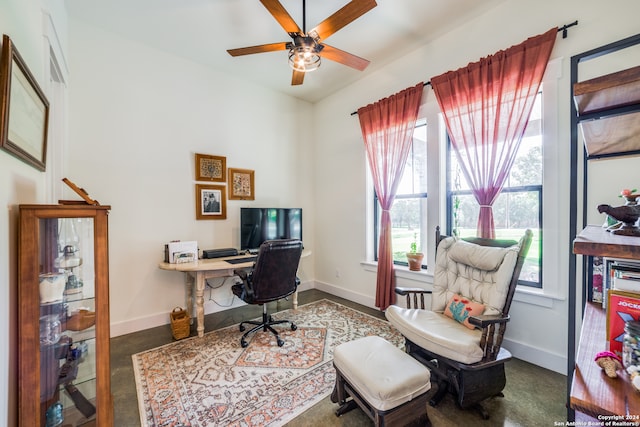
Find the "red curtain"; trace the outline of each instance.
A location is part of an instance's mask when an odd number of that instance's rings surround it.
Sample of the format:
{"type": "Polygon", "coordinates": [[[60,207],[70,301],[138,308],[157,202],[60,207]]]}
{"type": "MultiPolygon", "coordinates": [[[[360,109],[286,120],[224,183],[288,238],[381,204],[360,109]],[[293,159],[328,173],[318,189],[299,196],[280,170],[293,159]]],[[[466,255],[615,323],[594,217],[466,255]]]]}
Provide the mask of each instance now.
{"type": "Polygon", "coordinates": [[[495,238],[495,233],[492,206],[503,186],[513,163],[528,122],[531,111],[557,35],[557,27],[545,33],[528,39],[522,43],[470,64],[466,67],[431,78],[431,84],[444,117],[450,139],[463,173],[480,207],[477,229],[478,237],[495,238]]]}
{"type": "Polygon", "coordinates": [[[378,251],[378,264],[376,288],[376,306],[383,310],[395,302],[395,280],[393,260],[390,210],[401,178],[411,145],[424,85],[421,83],[382,100],[359,109],[358,114],[368,160],[376,191],[382,210],[378,251]]]}

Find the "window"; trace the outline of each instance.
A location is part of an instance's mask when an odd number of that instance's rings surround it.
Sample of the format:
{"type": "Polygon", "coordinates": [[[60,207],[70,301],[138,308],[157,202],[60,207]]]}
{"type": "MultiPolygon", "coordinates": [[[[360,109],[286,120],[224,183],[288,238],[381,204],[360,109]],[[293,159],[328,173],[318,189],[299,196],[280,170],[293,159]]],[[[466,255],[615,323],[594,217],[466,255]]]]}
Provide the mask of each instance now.
{"type": "MultiPolygon", "coordinates": [[[[408,265],[405,254],[411,249],[411,243],[416,240],[418,253],[425,247],[424,238],[426,227],[427,181],[426,177],[427,163],[427,128],[425,120],[417,123],[414,131],[412,145],[391,211],[392,225],[392,242],[394,263],[400,265],[408,265]]],[[[381,209],[374,191],[374,233],[375,259],[378,260],[378,245],[381,209]]]]}
{"type": "MultiPolygon", "coordinates": [[[[543,142],[542,121],[542,93],[538,93],[527,128],[508,178],[501,192],[493,206],[493,212],[497,238],[501,238],[518,240],[527,228],[533,231],[533,240],[521,274],[519,284],[542,288],[542,255],[541,251],[542,227],[543,142]]],[[[447,152],[448,163],[447,198],[448,233],[456,232],[460,237],[475,236],[479,210],[479,206],[460,170],[454,151],[448,143],[447,152]]]]}

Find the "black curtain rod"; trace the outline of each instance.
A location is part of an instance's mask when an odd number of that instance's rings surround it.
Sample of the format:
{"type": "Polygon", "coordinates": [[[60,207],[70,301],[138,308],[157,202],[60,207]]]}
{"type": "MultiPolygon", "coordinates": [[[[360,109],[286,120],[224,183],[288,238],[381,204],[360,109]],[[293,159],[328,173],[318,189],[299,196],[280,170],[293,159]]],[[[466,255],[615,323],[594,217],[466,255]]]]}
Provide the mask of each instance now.
{"type": "MultiPolygon", "coordinates": [[[[573,22],[572,23],[563,25],[563,26],[558,28],[558,32],[562,32],[562,39],[567,38],[568,28],[578,25],[578,21],[577,20],[573,22]]],[[[431,85],[431,81],[428,81],[423,84],[423,86],[431,85]]],[[[351,116],[359,114],[357,112],[357,111],[350,113],[351,116]]]]}

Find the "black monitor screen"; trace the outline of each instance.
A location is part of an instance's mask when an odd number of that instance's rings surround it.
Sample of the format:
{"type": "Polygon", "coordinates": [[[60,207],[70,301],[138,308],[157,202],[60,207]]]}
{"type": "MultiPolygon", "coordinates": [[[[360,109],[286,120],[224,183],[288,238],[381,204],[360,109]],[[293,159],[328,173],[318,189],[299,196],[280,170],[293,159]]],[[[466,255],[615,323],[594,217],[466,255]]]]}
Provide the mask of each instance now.
{"type": "Polygon", "coordinates": [[[241,208],[240,224],[241,232],[241,249],[243,250],[259,248],[260,244],[266,240],[281,239],[297,239],[302,240],[302,208],[241,208]]]}

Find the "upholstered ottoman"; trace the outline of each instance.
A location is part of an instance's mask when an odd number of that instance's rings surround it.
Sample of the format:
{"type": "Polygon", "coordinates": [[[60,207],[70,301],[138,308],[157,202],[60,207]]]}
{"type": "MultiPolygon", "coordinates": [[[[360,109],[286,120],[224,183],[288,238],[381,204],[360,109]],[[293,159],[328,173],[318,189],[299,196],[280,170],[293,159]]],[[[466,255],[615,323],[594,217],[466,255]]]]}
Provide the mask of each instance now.
{"type": "Polygon", "coordinates": [[[352,409],[357,405],[373,420],[376,427],[389,426],[430,426],[427,411],[427,393],[430,388],[430,373],[428,369],[397,347],[378,336],[369,336],[338,345],[334,351],[334,366],[336,370],[336,383],[331,398],[334,403],[339,403],[340,407],[336,411],[337,417],[352,409]]]}

